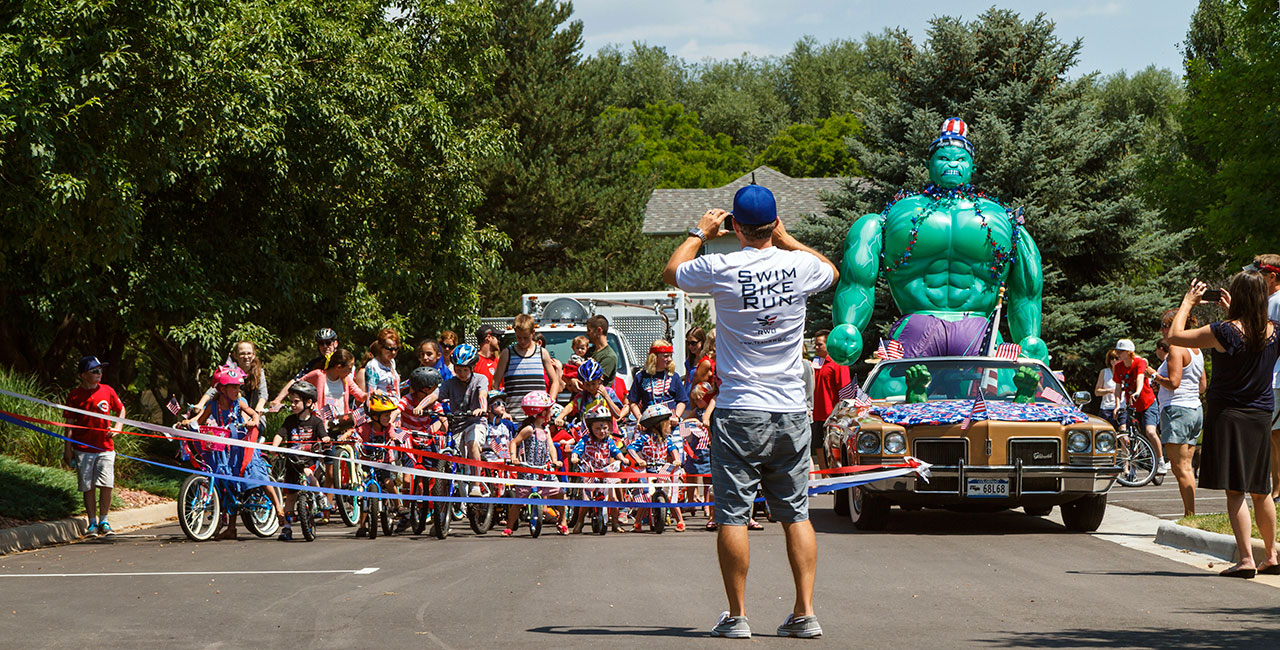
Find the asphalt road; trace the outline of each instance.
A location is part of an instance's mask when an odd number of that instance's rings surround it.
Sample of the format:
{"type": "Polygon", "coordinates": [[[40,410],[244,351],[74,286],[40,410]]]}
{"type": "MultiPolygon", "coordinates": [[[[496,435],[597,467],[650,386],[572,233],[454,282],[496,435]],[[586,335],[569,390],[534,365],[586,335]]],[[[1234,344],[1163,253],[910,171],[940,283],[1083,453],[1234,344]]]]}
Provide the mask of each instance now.
{"type": "MultiPolygon", "coordinates": [[[[705,636],[724,605],[711,534],[700,532],[528,538],[525,530],[515,539],[460,533],[444,541],[412,536],[357,540],[339,524],[321,528],[322,537],[313,543],[258,540],[194,544],[185,540],[175,524],[116,537],[0,558],[0,646],[46,648],[193,648],[197,647],[414,648],[702,647],[740,644],[705,636]],[[199,571],[241,571],[236,574],[192,575],[199,571]]],[[[814,513],[820,550],[817,606],[827,645],[838,647],[1105,647],[1274,648],[1280,638],[1280,598],[1273,586],[1221,578],[1202,570],[1085,535],[1069,533],[1052,521],[1015,512],[986,515],[895,511],[889,531],[864,535],[833,515],[822,496],[814,513]]],[[[780,526],[751,535],[754,566],[748,581],[748,611],[756,636],[746,645],[779,646],[805,643],[772,636],[791,605],[791,583],[780,526]]]]}
{"type": "MultiPolygon", "coordinates": [[[[1168,520],[1177,520],[1183,516],[1183,507],[1176,480],[1170,473],[1160,487],[1152,484],[1136,488],[1126,488],[1118,485],[1113,487],[1108,496],[1109,503],[1145,513],[1168,520]]],[[[1197,488],[1194,508],[1197,514],[1223,513],[1226,509],[1226,500],[1224,491],[1197,488]]]]}

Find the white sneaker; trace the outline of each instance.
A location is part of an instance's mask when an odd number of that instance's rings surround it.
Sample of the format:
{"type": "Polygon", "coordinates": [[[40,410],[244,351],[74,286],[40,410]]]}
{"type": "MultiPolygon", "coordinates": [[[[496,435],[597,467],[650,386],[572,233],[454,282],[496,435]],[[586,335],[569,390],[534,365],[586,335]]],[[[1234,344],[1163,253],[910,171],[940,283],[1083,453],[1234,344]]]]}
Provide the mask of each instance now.
{"type": "Polygon", "coordinates": [[[470,497],[482,497],[483,493],[480,486],[474,484],[470,487],[469,494],[470,497]]]}
{"type": "Polygon", "coordinates": [[[1163,459],[1160,464],[1159,468],[1157,469],[1157,473],[1162,475],[1168,473],[1171,469],[1171,463],[1167,459],[1163,459]]]}

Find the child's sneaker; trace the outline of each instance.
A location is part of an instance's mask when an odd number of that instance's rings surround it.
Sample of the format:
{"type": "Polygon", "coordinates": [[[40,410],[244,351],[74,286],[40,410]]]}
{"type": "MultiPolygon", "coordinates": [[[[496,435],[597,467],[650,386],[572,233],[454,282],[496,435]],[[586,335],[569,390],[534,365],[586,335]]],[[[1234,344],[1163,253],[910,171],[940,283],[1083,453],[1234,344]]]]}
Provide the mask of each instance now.
{"type": "Polygon", "coordinates": [[[291,527],[284,527],[282,531],[278,537],[278,540],[284,542],[293,540],[293,533],[291,527]]]}
{"type": "Polygon", "coordinates": [[[96,537],[99,535],[98,526],[96,523],[90,523],[87,528],[84,534],[85,537],[96,537]]]}
{"type": "Polygon", "coordinates": [[[742,638],[749,639],[751,635],[747,617],[743,616],[732,617],[726,610],[720,617],[718,622],[713,628],[710,635],[714,637],[731,638],[742,638]]]}
{"type": "Polygon", "coordinates": [[[98,526],[98,535],[103,536],[109,536],[115,534],[110,525],[107,521],[101,521],[98,526]]]}
{"type": "Polygon", "coordinates": [[[822,630],[817,620],[816,616],[812,615],[798,617],[791,613],[780,627],[778,627],[777,634],[781,637],[810,638],[817,638],[822,636],[822,630]]]}

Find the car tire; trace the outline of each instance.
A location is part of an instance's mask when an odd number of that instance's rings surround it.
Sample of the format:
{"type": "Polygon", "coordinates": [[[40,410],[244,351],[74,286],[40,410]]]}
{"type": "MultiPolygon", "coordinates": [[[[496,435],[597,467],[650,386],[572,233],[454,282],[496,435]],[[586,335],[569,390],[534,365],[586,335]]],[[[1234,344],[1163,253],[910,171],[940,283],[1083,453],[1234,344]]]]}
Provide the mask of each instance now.
{"type": "Polygon", "coordinates": [[[1053,510],[1053,505],[1048,506],[1041,506],[1037,507],[1027,506],[1023,506],[1024,513],[1028,515],[1041,517],[1050,515],[1053,510]]]}
{"type": "Polygon", "coordinates": [[[1105,514],[1107,499],[1105,494],[1086,496],[1060,506],[1063,522],[1067,529],[1076,532],[1092,532],[1097,530],[1101,523],[1105,514]]]}
{"type": "Polygon", "coordinates": [[[846,517],[850,515],[849,492],[852,490],[849,488],[844,488],[833,492],[834,500],[833,509],[835,514],[839,516],[846,517]]]}
{"type": "Polygon", "coordinates": [[[857,530],[870,531],[878,531],[886,528],[888,522],[890,503],[884,498],[871,493],[859,486],[849,489],[847,500],[851,521],[857,530]]]}

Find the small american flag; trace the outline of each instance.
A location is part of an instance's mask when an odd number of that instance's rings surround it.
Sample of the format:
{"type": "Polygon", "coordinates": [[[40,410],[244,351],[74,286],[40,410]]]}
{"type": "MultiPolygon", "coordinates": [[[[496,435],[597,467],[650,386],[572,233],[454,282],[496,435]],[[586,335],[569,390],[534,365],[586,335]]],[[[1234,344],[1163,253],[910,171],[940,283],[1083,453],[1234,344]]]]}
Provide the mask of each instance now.
{"type": "Polygon", "coordinates": [[[847,400],[854,399],[858,392],[859,387],[857,386],[855,378],[851,378],[849,382],[838,391],[838,400],[847,400]]]}
{"type": "Polygon", "coordinates": [[[1055,378],[1057,378],[1061,382],[1065,383],[1065,373],[1062,371],[1052,371],[1055,378]]]}
{"type": "Polygon", "coordinates": [[[888,341],[881,339],[879,346],[875,354],[876,357],[882,359],[902,359],[904,356],[903,349],[900,343],[896,340],[891,339],[888,341]]]}
{"type": "Polygon", "coordinates": [[[1065,397],[1060,393],[1050,387],[1044,387],[1039,395],[1054,403],[1065,405],[1067,402],[1065,397]]]}
{"type": "Polygon", "coordinates": [[[352,412],[352,419],[353,425],[359,427],[369,422],[369,418],[366,413],[364,407],[360,407],[352,412]]]}
{"type": "Polygon", "coordinates": [[[970,413],[964,420],[961,425],[961,430],[967,430],[971,425],[973,420],[980,416],[986,417],[987,408],[984,399],[980,397],[974,401],[974,404],[970,413]]]}
{"type": "Polygon", "coordinates": [[[319,411],[319,417],[323,420],[333,420],[333,411],[330,405],[324,405],[319,411]]]}
{"type": "Polygon", "coordinates": [[[1018,360],[1021,350],[1020,345],[1013,343],[1000,343],[995,350],[995,357],[998,358],[1012,360],[1018,360]]]}
{"type": "Polygon", "coordinates": [[[181,405],[176,396],[172,396],[166,405],[166,409],[172,413],[173,415],[178,416],[181,410],[181,405]]]}

